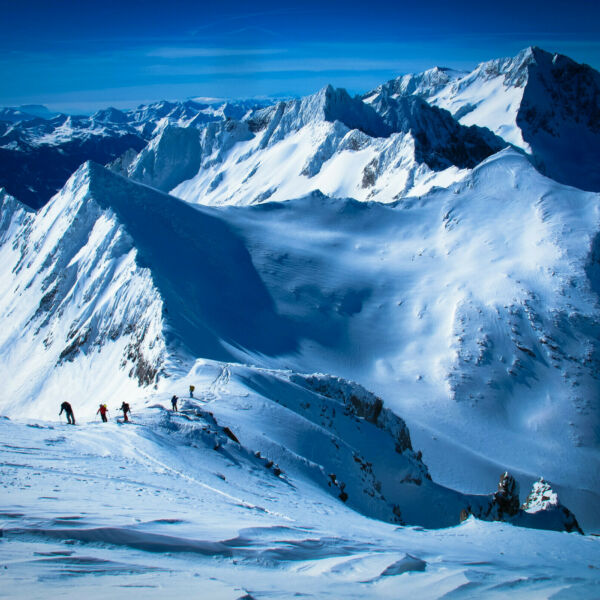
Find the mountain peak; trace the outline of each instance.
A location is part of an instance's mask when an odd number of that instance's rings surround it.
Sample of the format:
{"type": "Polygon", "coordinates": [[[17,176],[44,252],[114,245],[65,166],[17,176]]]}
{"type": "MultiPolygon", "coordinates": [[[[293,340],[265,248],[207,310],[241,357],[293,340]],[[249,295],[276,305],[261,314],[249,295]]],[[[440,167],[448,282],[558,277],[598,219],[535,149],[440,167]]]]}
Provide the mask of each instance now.
{"type": "Polygon", "coordinates": [[[392,133],[390,129],[372,107],[366,104],[358,97],[351,97],[344,88],[334,88],[330,83],[312,97],[308,97],[306,106],[320,111],[324,120],[332,122],[339,121],[351,129],[357,129],[373,137],[387,137],[392,133]]]}
{"type": "Polygon", "coordinates": [[[92,120],[101,122],[116,123],[127,123],[128,120],[126,114],[119,110],[113,107],[109,107],[98,111],[92,115],[92,120]]]}

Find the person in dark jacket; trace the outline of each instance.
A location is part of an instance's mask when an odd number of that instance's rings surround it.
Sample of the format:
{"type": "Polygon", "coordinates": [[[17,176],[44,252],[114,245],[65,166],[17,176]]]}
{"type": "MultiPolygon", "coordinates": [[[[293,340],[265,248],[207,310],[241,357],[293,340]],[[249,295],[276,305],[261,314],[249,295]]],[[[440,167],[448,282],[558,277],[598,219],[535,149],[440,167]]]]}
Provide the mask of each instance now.
{"type": "Polygon", "coordinates": [[[171,400],[172,408],[174,412],[177,412],[178,410],[177,404],[178,398],[176,395],[174,395],[171,400]]]}
{"type": "Polygon", "coordinates": [[[129,414],[131,413],[129,404],[125,402],[123,402],[120,408],[123,412],[123,418],[124,422],[128,422],[129,421],[128,416],[128,412],[129,414]]]}
{"type": "Polygon", "coordinates": [[[70,424],[74,425],[75,424],[75,420],[73,411],[71,406],[69,402],[65,401],[61,404],[61,409],[59,415],[60,416],[63,412],[63,410],[66,414],[66,416],[68,424],[70,424]]]}

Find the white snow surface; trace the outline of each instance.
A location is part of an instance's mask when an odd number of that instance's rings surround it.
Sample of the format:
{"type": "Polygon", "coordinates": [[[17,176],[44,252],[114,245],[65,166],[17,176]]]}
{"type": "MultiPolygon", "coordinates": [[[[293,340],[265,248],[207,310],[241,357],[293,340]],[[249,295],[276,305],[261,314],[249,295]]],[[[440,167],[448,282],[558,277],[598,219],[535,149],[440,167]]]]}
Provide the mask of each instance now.
{"type": "MultiPolygon", "coordinates": [[[[216,208],[194,206],[87,162],[46,206],[35,214],[2,191],[0,217],[0,356],[0,413],[12,418],[3,422],[3,558],[9,591],[22,585],[30,598],[46,593],[45,582],[68,596],[85,590],[99,576],[121,596],[140,584],[151,594],[180,589],[193,573],[213,587],[213,597],[287,597],[302,589],[315,597],[395,597],[397,576],[418,596],[502,596],[509,589],[525,594],[592,597],[598,579],[596,538],[459,519],[462,508],[483,506],[503,470],[511,470],[525,491],[543,474],[588,532],[599,525],[598,383],[599,195],[563,186],[539,174],[522,154],[507,149],[489,158],[457,183],[390,204],[329,197],[317,192],[295,200],[216,208]],[[164,410],[173,394],[184,396],[191,383],[197,390],[180,415],[164,410]],[[77,426],[55,423],[63,399],[74,405],[77,426]],[[114,418],[121,401],[132,403],[135,423],[117,425],[114,418]],[[107,426],[94,421],[99,402],[109,403],[112,420],[107,426]],[[374,417],[375,395],[384,401],[374,417]]],[[[527,515],[544,516],[545,505],[527,515]]]]}
{"type": "Polygon", "coordinates": [[[391,202],[409,193],[423,193],[437,185],[447,185],[464,177],[467,171],[452,167],[437,172],[414,159],[414,138],[409,134],[393,134],[388,138],[372,138],[357,130],[351,130],[342,123],[323,121],[309,124],[264,147],[261,136],[239,142],[228,152],[217,160],[211,155],[195,176],[175,187],[170,193],[189,202],[218,206],[227,204],[247,205],[270,201],[283,201],[318,190],[327,195],[385,202],[391,202]]]}
{"type": "Polygon", "coordinates": [[[310,597],[314,598],[397,598],[399,589],[415,598],[505,598],[507,593],[523,597],[552,598],[594,597],[599,584],[598,538],[570,533],[517,528],[505,523],[487,523],[470,518],[458,526],[437,530],[393,525],[361,516],[321,486],[309,475],[327,455],[319,450],[318,428],[309,434],[303,419],[294,420],[293,412],[271,413],[273,406],[264,405],[264,397],[242,383],[235,367],[199,361],[186,380],[148,396],[149,408],[133,404],[133,422],[124,424],[112,418],[106,424],[80,418],[75,428],[64,423],[0,420],[2,494],[0,559],[3,597],[47,598],[49,593],[66,597],[162,598],[191,593],[217,599],[310,597]],[[180,400],[181,413],[166,410],[171,395],[189,381],[195,381],[198,399],[180,400]],[[303,431],[307,449],[317,433],[314,463],[302,462],[289,451],[303,431]],[[221,430],[227,423],[243,443],[234,443],[221,430]],[[271,462],[276,456],[281,472],[271,462]]]}

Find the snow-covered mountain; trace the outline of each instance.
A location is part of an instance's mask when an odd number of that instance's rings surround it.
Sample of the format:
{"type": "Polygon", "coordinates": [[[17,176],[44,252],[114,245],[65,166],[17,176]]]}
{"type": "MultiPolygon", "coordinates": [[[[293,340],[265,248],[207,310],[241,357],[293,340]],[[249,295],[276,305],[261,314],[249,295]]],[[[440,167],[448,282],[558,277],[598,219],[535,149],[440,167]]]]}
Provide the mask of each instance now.
{"type": "Polygon", "coordinates": [[[483,62],[472,73],[462,74],[441,69],[433,69],[422,74],[406,76],[393,80],[365,95],[365,100],[376,108],[382,96],[400,97],[407,95],[416,95],[424,98],[430,103],[449,110],[461,124],[487,127],[508,142],[523,149],[529,153],[540,170],[555,180],[587,190],[600,191],[600,176],[596,165],[600,162],[600,74],[589,66],[577,63],[564,55],[550,53],[536,47],[529,47],[514,57],[483,62]]]}
{"type": "Polygon", "coordinates": [[[3,412],[51,417],[58,389],[68,380],[74,396],[90,398],[86,412],[100,399],[118,394],[141,399],[146,387],[186,372],[196,357],[304,372],[327,372],[360,382],[381,397],[394,412],[405,417],[435,478],[450,487],[483,493],[492,489],[500,471],[508,468],[527,483],[546,476],[585,525],[599,519],[590,501],[598,492],[598,382],[596,236],[599,218],[598,196],[561,186],[540,175],[514,150],[492,156],[457,185],[389,206],[311,195],[297,200],[245,208],[200,209],[124,179],[99,166],[87,164],[37,216],[9,201],[10,233],[2,247],[5,289],[2,302],[3,333],[0,351],[11,359],[4,363],[7,399],[3,412]],[[558,445],[562,461],[542,450],[558,445]],[[111,372],[110,386],[102,384],[111,372]]]}
{"type": "Polygon", "coordinates": [[[33,113],[26,113],[27,106],[20,109],[1,109],[0,114],[0,185],[31,207],[38,208],[44,205],[64,184],[69,177],[84,161],[91,160],[103,164],[116,160],[127,152],[135,154],[145,147],[148,141],[169,125],[184,127],[201,127],[207,123],[242,117],[251,110],[266,103],[261,101],[220,102],[215,104],[201,103],[189,100],[182,102],[159,102],[126,111],[110,108],[96,112],[91,117],[79,116],[56,115],[40,107],[29,107],[33,113]]]}
{"type": "MultiPolygon", "coordinates": [[[[143,388],[156,388],[161,381],[181,371],[180,361],[192,356],[227,357],[227,345],[272,355],[284,353],[291,340],[278,339],[272,332],[286,323],[278,314],[241,241],[221,219],[145,187],[127,181],[92,163],[86,163],[37,216],[2,193],[2,280],[13,279],[10,292],[2,298],[3,319],[11,319],[0,340],[0,352],[4,357],[1,375],[7,378],[2,406],[3,414],[49,418],[55,414],[57,397],[77,398],[79,416],[92,416],[97,403],[119,395],[141,399],[143,388]],[[243,289],[243,300],[236,295],[243,289]]],[[[333,377],[292,375],[261,370],[225,367],[228,380],[232,369],[242,388],[254,391],[289,428],[297,429],[297,445],[291,440],[281,449],[277,421],[268,427],[257,418],[244,421],[244,442],[259,444],[285,468],[306,471],[304,475],[366,515],[398,523],[408,522],[435,527],[457,523],[464,506],[485,506],[487,499],[462,495],[434,484],[419,456],[413,451],[407,425],[364,388],[333,377]],[[310,430],[312,440],[308,446],[300,441],[310,430]]],[[[206,369],[196,369],[196,378],[206,377],[206,369]]],[[[236,408],[232,396],[228,410],[236,408]]]]}
{"type": "Polygon", "coordinates": [[[285,102],[253,112],[245,120],[211,124],[196,131],[166,128],[136,157],[118,164],[115,170],[136,180],[172,193],[190,202],[212,205],[233,204],[246,205],[289,198],[319,190],[329,195],[390,202],[409,193],[422,193],[436,185],[445,185],[464,176],[466,171],[507,144],[483,128],[461,126],[449,114],[418,99],[399,100],[388,98],[381,115],[359,98],[351,98],[346,91],[327,86],[312,96],[285,102]]]}
{"type": "Polygon", "coordinates": [[[147,144],[146,140],[137,130],[125,123],[104,121],[86,117],[60,115],[50,119],[36,118],[5,125],[0,131],[0,184],[12,194],[33,208],[40,208],[59,190],[74,171],[86,160],[94,160],[101,163],[109,162],[130,149],[138,152],[147,144]]]}

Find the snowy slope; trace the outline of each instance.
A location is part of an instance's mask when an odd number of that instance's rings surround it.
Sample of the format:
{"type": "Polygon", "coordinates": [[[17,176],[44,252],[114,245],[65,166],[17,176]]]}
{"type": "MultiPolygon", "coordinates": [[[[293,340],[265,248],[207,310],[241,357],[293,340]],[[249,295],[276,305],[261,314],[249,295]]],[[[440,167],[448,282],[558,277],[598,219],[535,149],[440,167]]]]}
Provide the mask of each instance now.
{"type": "MultiPolygon", "coordinates": [[[[226,343],[245,347],[247,351],[282,354],[288,341],[272,335],[281,325],[243,246],[221,221],[180,201],[123,179],[89,162],[74,175],[62,191],[36,216],[8,196],[2,196],[2,264],[11,265],[2,275],[2,281],[14,280],[4,291],[0,307],[6,327],[0,342],[4,385],[1,409],[4,414],[51,419],[65,398],[77,407],[77,420],[92,418],[98,402],[123,397],[153,405],[152,391],[167,377],[177,375],[177,362],[189,356],[225,355],[226,343]],[[227,284],[233,280],[244,290],[243,305],[237,297],[227,297],[227,284]],[[160,235],[172,241],[170,252],[161,241],[160,235]],[[196,243],[196,251],[183,246],[196,243]],[[265,329],[262,341],[256,334],[265,329]]],[[[227,396],[227,414],[248,403],[248,390],[256,390],[242,422],[230,421],[231,426],[241,425],[246,441],[263,448],[285,468],[331,492],[359,512],[382,520],[438,527],[457,524],[462,508],[484,506],[489,500],[465,496],[434,484],[420,458],[413,450],[406,424],[360,386],[329,377],[272,373],[239,367],[235,377],[243,383],[227,396]],[[263,414],[272,415],[266,425],[263,414]]],[[[192,373],[199,388],[215,394],[215,382],[228,385],[232,369],[205,367],[203,363],[192,373]]]]}
{"type": "Polygon", "coordinates": [[[439,67],[438,66],[418,74],[407,74],[387,82],[379,86],[374,90],[364,95],[363,98],[367,103],[372,103],[378,99],[382,93],[385,95],[399,96],[416,95],[426,99],[437,94],[442,89],[452,82],[468,74],[468,73],[447,68],[439,67]]]}
{"type": "Polygon", "coordinates": [[[190,202],[212,205],[234,204],[244,205],[289,199],[318,189],[329,195],[390,202],[408,193],[422,193],[436,185],[446,185],[463,177],[466,170],[507,144],[484,129],[462,127],[447,113],[416,99],[400,101],[388,97],[383,116],[358,98],[352,98],[344,91],[327,86],[314,95],[255,111],[245,120],[210,124],[198,131],[166,128],[137,157],[116,165],[116,170],[136,180],[172,193],[190,202]]]}
{"type": "Polygon", "coordinates": [[[527,151],[541,171],[558,181],[588,190],[600,191],[600,181],[596,166],[600,160],[600,74],[589,66],[577,63],[564,55],[550,53],[535,47],[528,47],[514,57],[498,59],[482,63],[471,73],[446,77],[443,70],[398,78],[366,94],[366,101],[375,106],[382,93],[395,97],[413,94],[424,98],[430,103],[448,110],[463,124],[487,127],[508,142],[527,151]]]}
{"type": "Polygon", "coordinates": [[[587,509],[589,518],[598,520],[591,498],[598,493],[598,354],[597,259],[598,197],[561,186],[539,175],[523,157],[506,151],[488,160],[460,184],[389,208],[315,196],[281,206],[275,203],[247,211],[227,209],[243,236],[280,314],[290,316],[289,336],[300,330],[299,347],[279,364],[306,371],[319,370],[355,379],[383,397],[407,420],[434,476],[448,485],[478,492],[470,473],[491,486],[501,465],[521,473],[529,484],[537,473],[564,487],[565,500],[578,514],[587,509]]]}
{"type": "MultiPolygon", "coordinates": [[[[36,424],[0,421],[0,438],[11,442],[0,446],[3,486],[1,490],[3,535],[0,553],[4,596],[46,599],[49,593],[63,597],[161,598],[192,594],[217,599],[295,598],[300,591],[306,598],[398,598],[398,590],[415,597],[505,598],[507,594],[545,599],[557,595],[593,599],[599,586],[598,538],[515,527],[470,519],[455,528],[431,531],[417,527],[400,527],[363,517],[308,480],[274,475],[273,469],[218,432],[210,418],[195,415],[193,411],[175,416],[158,407],[145,412],[133,425],[87,423],[71,429],[57,423],[36,424]]],[[[212,399],[200,415],[224,406],[224,395],[212,399]]]]}
{"type": "Polygon", "coordinates": [[[3,358],[0,369],[6,382],[2,395],[2,403],[11,405],[13,412],[47,418],[56,412],[47,399],[63,398],[66,392],[90,399],[89,410],[98,398],[108,399],[115,393],[137,394],[138,385],[154,382],[163,360],[163,342],[156,336],[160,331],[162,302],[155,290],[148,272],[136,265],[131,239],[111,211],[95,202],[91,197],[87,167],[82,167],[54,200],[35,215],[13,199],[4,196],[2,207],[1,281],[0,312],[4,326],[0,334],[0,346],[3,358]]]}

